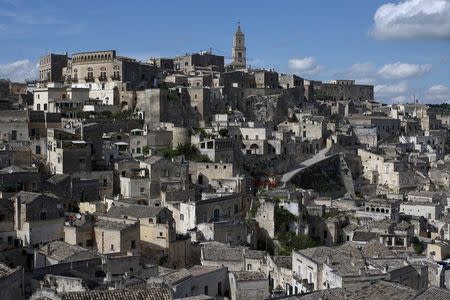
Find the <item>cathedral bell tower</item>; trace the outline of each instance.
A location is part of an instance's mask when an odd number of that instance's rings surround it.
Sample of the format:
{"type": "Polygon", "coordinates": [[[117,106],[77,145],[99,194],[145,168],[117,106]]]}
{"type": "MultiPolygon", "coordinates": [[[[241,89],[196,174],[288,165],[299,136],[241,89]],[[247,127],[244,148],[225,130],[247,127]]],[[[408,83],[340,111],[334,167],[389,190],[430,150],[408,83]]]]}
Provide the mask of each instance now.
{"type": "Polygon", "coordinates": [[[240,26],[240,22],[238,22],[238,26],[236,31],[234,35],[233,43],[232,56],[233,62],[232,60],[232,65],[234,69],[241,69],[246,68],[246,53],[245,40],[245,36],[241,30],[240,26]]]}

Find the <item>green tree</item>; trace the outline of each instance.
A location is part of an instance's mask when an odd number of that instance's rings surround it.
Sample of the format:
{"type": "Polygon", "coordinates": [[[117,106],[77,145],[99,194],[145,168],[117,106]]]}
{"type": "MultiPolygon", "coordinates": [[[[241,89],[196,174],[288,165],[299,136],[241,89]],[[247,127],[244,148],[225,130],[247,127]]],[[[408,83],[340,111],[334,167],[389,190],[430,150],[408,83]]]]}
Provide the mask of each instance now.
{"type": "Polygon", "coordinates": [[[219,130],[219,135],[222,137],[227,137],[229,132],[228,129],[224,128],[223,128],[219,130]]]}

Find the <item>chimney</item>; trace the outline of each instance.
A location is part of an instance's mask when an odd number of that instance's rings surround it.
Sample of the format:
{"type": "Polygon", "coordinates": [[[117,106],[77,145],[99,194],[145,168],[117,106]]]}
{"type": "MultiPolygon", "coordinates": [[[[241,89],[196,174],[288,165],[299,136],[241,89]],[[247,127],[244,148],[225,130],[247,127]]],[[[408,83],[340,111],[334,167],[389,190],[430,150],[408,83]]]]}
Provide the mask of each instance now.
{"type": "Polygon", "coordinates": [[[15,199],[15,230],[20,230],[21,228],[21,209],[20,196],[17,196],[15,199]]]}

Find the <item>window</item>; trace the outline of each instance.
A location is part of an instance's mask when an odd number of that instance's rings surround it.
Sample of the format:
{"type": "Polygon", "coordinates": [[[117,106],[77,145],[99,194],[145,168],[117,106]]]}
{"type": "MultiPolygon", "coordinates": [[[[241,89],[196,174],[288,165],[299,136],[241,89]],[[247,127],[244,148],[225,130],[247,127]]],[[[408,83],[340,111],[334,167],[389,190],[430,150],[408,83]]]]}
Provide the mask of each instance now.
{"type": "Polygon", "coordinates": [[[87,240],[86,241],[86,247],[92,247],[93,245],[93,240],[91,239],[87,240]]]}
{"type": "Polygon", "coordinates": [[[113,251],[114,251],[114,244],[111,244],[110,246],[110,250],[113,251]]]}
{"type": "Polygon", "coordinates": [[[16,130],[12,130],[11,135],[11,140],[16,140],[17,138],[17,131],[16,130]]]}
{"type": "Polygon", "coordinates": [[[35,147],[35,151],[37,155],[40,155],[41,153],[41,149],[40,145],[38,145],[35,147]]]}
{"type": "Polygon", "coordinates": [[[159,236],[162,237],[163,236],[163,232],[159,232],[159,236]]]}
{"type": "Polygon", "coordinates": [[[235,214],[238,213],[239,209],[237,204],[235,204],[234,207],[234,212],[235,214]]]}
{"type": "Polygon", "coordinates": [[[144,187],[140,187],[140,193],[143,194],[145,190],[145,188],[144,187]]]}
{"type": "Polygon", "coordinates": [[[48,110],[47,109],[47,104],[45,102],[43,106],[44,107],[44,111],[48,110]]]}
{"type": "Polygon", "coordinates": [[[40,214],[40,220],[46,220],[47,218],[47,212],[45,211],[41,211],[40,214]]]}
{"type": "Polygon", "coordinates": [[[247,271],[251,271],[252,269],[252,264],[248,263],[250,264],[247,264],[247,271]]]}
{"type": "Polygon", "coordinates": [[[180,214],[180,220],[183,221],[184,221],[184,214],[180,214]]]}
{"type": "Polygon", "coordinates": [[[208,295],[208,286],[205,286],[204,289],[204,294],[207,295],[208,295]]]}
{"type": "Polygon", "coordinates": [[[131,249],[136,249],[136,242],[137,241],[133,240],[131,242],[131,249]]]}
{"type": "Polygon", "coordinates": [[[37,111],[41,110],[40,109],[40,104],[37,104],[37,111]]]}

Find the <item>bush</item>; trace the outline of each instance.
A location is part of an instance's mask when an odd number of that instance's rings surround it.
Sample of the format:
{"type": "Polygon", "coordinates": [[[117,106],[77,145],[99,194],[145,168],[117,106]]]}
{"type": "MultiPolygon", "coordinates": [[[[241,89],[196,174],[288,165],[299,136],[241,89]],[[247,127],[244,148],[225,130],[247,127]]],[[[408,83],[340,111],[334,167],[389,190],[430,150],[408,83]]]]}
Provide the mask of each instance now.
{"type": "Polygon", "coordinates": [[[308,248],[312,248],[317,246],[317,242],[307,235],[301,234],[298,235],[293,232],[286,232],[278,234],[278,239],[280,243],[280,248],[277,255],[292,255],[292,250],[300,250],[308,248]]]}
{"type": "Polygon", "coordinates": [[[168,148],[162,151],[162,155],[166,158],[170,159],[177,156],[184,155],[187,160],[189,160],[197,162],[211,162],[211,161],[208,156],[200,154],[200,153],[196,146],[189,143],[184,143],[186,144],[179,144],[176,149],[174,149],[168,148]]]}
{"type": "Polygon", "coordinates": [[[224,128],[223,128],[219,130],[219,135],[222,137],[227,137],[228,135],[228,129],[224,128]]]}

